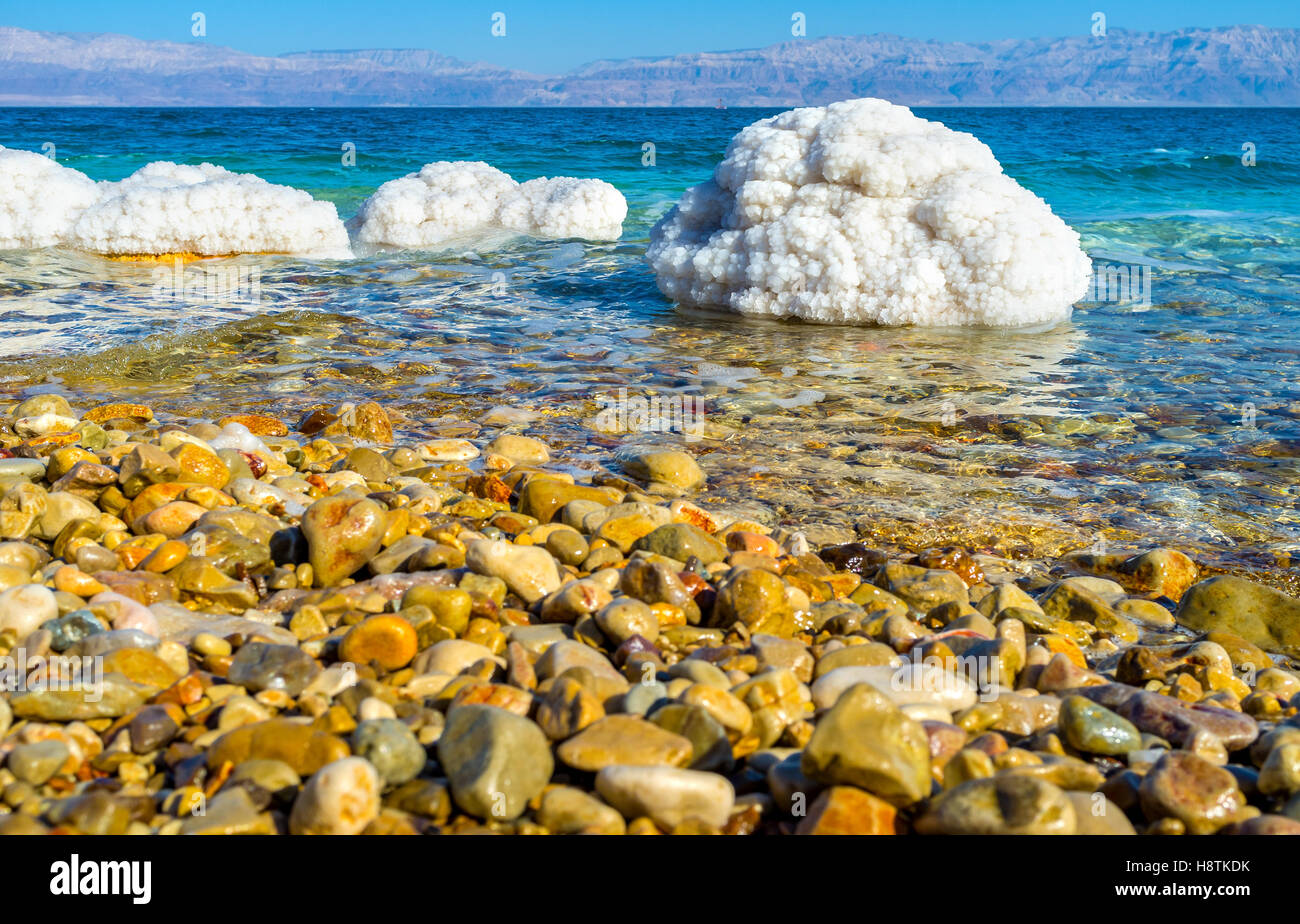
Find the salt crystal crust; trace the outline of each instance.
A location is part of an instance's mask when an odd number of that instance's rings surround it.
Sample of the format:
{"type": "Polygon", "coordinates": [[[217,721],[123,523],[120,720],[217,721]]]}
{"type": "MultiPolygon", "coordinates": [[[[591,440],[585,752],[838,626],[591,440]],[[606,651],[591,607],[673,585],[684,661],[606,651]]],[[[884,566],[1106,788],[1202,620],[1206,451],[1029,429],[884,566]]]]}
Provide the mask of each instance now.
{"type": "Polygon", "coordinates": [[[579,238],[591,240],[613,240],[619,238],[627,211],[626,200],[616,188],[601,180],[566,177],[538,178],[520,184],[507,174],[483,162],[432,162],[417,172],[385,183],[363,204],[354,222],[359,242],[413,249],[433,247],[453,239],[494,231],[513,232],[539,238],[579,238]]]}
{"type": "Polygon", "coordinates": [[[653,227],[647,257],[663,295],[685,306],[724,309],[746,315],[834,323],[942,326],[1019,327],[1063,320],[1086,291],[1091,265],[1075,233],[1038,197],[1007,176],[988,147],[973,136],[915,116],[906,108],[876,99],[858,99],[818,108],[795,109],[750,125],[734,137],[711,180],[688,190],[676,206],[653,227]]]}
{"type": "Polygon", "coordinates": [[[78,171],[64,167],[47,157],[28,151],[0,148],[0,249],[20,249],[48,247],[61,243],[68,237],[77,218],[97,197],[97,183],[78,171]]]}
{"type": "Polygon", "coordinates": [[[345,259],[351,255],[347,232],[332,203],[315,200],[305,191],[268,182],[252,174],[238,174],[208,163],[194,166],[152,162],[119,182],[95,182],[85,175],[32,152],[0,148],[0,250],[63,246],[113,256],[183,253],[212,256],[240,253],[269,253],[345,259]]]}
{"type": "Polygon", "coordinates": [[[242,253],[275,253],[346,259],[350,254],[347,233],[332,203],[315,200],[305,191],[268,182],[252,174],[237,174],[210,163],[193,166],[155,161],[119,182],[104,184],[99,198],[79,216],[68,244],[100,255],[188,253],[215,255],[242,253]]]}

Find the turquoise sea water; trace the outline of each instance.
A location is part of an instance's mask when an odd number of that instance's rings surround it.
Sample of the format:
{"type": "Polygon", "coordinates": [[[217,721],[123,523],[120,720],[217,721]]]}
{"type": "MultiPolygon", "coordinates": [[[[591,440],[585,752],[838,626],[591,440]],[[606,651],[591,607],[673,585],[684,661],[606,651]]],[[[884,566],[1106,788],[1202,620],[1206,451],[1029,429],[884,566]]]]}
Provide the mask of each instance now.
{"type": "Polygon", "coordinates": [[[465,252],[387,254],[337,263],[248,256],[207,264],[257,270],[260,299],[158,298],[152,268],[59,251],[0,253],[0,396],[53,388],[83,395],[132,395],[178,415],[257,407],[290,418],[310,404],[374,396],[412,418],[412,432],[436,432],[430,418],[476,418],[501,404],[538,415],[531,426],[563,445],[580,467],[624,440],[682,440],[681,434],[601,435],[591,425],[601,400],[627,387],[632,395],[698,397],[708,425],[696,447],[712,476],[712,498],[808,528],[814,539],[844,539],[855,532],[913,546],[952,539],[1024,552],[1175,542],[1213,561],[1284,567],[1300,539],[1300,110],[1093,110],[961,109],[917,111],[985,140],[1011,174],[1078,230],[1093,261],[1148,284],[1146,298],[1117,300],[1114,288],[1080,304],[1069,322],[1033,332],[833,328],[684,314],[662,298],[642,260],[649,227],[688,186],[707,178],[733,133],[771,110],[148,110],[0,109],[0,145],[37,150],[52,142],[58,161],[98,179],[117,179],[150,161],[212,162],[330,199],[345,220],[379,184],[435,160],[482,159],[522,180],[541,175],[599,176],[621,189],[631,208],[619,242],[498,240],[465,252]],[[355,145],[355,167],[343,164],[343,145],[355,145]]]}

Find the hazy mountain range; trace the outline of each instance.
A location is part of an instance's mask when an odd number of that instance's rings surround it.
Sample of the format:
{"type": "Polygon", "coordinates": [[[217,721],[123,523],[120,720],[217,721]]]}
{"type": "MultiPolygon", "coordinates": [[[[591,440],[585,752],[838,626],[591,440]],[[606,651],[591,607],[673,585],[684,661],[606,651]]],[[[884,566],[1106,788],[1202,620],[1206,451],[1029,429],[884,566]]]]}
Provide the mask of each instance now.
{"type": "Polygon", "coordinates": [[[519,106],[675,106],[820,104],[848,97],[877,96],[908,105],[1151,105],[1300,106],[1300,29],[1237,26],[1148,33],[1111,29],[1107,35],[965,43],[918,40],[883,34],[794,40],[760,49],[591,62],[562,75],[543,75],[459,60],[430,50],[317,51],[263,57],[211,44],[143,40],[117,34],[49,33],[0,26],[0,105],[195,106],[519,106]]]}

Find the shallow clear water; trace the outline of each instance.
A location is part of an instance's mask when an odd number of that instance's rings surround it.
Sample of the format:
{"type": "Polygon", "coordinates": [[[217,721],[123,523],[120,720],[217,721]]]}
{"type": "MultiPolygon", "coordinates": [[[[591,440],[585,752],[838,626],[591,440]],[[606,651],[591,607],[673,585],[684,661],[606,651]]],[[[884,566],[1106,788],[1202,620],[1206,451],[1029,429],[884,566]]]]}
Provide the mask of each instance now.
{"type": "Polygon", "coordinates": [[[290,419],[310,404],[374,397],[409,417],[412,433],[437,432],[437,417],[477,418],[497,404],[537,413],[530,427],[561,442],[580,465],[626,440],[682,441],[683,434],[610,435],[593,429],[603,398],[691,396],[703,413],[702,454],[715,500],[769,509],[827,541],[859,533],[910,547],[951,540],[1036,555],[1103,543],[1117,549],[1159,541],[1190,548],[1206,560],[1284,571],[1300,546],[1300,335],[1300,110],[917,110],[987,141],[1010,174],[1043,197],[1080,232],[1093,260],[1148,281],[1149,305],[1103,289],[1060,326],[1030,332],[833,328],[685,314],[663,300],[642,260],[649,228],[686,187],[707,177],[733,133],[768,110],[0,110],[0,144],[37,150],[52,141],[60,162],[100,179],[117,179],[151,160],[208,161],[302,188],[336,203],[346,219],[379,183],[439,159],[483,159],[523,180],[540,175],[598,176],[617,185],[631,205],[621,242],[480,241],[464,252],[391,254],[319,264],[266,256],[203,262],[185,278],[207,280],[212,295],[159,295],[157,268],[56,251],[0,253],[0,396],[53,388],[84,396],[133,396],[180,415],[260,408],[290,419]],[[356,144],[356,166],[342,166],[342,144],[356,144]],[[655,165],[643,166],[643,143],[655,144],[655,165]],[[1255,166],[1241,163],[1245,143],[1254,144],[1255,166]]]}

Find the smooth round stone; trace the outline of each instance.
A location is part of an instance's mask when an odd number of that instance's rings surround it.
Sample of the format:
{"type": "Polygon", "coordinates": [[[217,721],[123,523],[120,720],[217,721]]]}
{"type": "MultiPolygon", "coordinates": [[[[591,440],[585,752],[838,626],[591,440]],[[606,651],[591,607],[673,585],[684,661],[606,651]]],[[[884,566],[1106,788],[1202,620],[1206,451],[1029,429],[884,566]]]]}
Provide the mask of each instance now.
{"type": "Polygon", "coordinates": [[[852,645],[824,654],[816,663],[814,670],[814,678],[818,679],[841,667],[891,666],[896,667],[901,666],[901,660],[895,651],[887,645],[877,642],[869,642],[865,644],[852,645]]]}
{"type": "Polygon", "coordinates": [[[402,608],[421,605],[429,608],[438,624],[459,635],[463,633],[468,625],[473,604],[470,594],[459,588],[449,588],[420,583],[408,590],[402,599],[402,608]]]}
{"type": "Polygon", "coordinates": [[[61,395],[52,393],[34,395],[25,399],[16,406],[10,415],[15,419],[51,414],[75,419],[79,416],[73,411],[67,398],[61,395]]]}
{"type": "Polygon", "coordinates": [[[907,604],[920,613],[926,613],[935,607],[951,601],[961,604],[969,603],[969,595],[965,582],[954,572],[944,569],[929,569],[919,566],[894,562],[883,567],[875,583],[907,604]]]}
{"type": "Polygon", "coordinates": [[[302,650],[292,645],[277,645],[260,642],[250,642],[243,645],[235,655],[228,669],[227,678],[230,683],[240,685],[254,691],[269,690],[279,690],[296,697],[320,671],[320,665],[302,650]]]}
{"type": "Polygon", "coordinates": [[[731,738],[727,738],[727,729],[704,708],[687,703],[664,702],[655,707],[648,718],[656,725],[680,736],[690,742],[690,760],[685,766],[700,771],[730,772],[735,761],[731,744],[731,738]]]}
{"type": "Polygon", "coordinates": [[[681,692],[678,697],[681,702],[699,706],[707,711],[726,728],[729,736],[737,740],[747,736],[753,725],[753,716],[746,704],[727,690],[705,684],[694,684],[681,692]]]}
{"type": "Polygon", "coordinates": [[[669,676],[675,678],[682,678],[694,683],[706,684],[723,689],[730,689],[732,684],[725,672],[713,664],[699,658],[686,658],[673,665],[668,669],[669,676]]]}
{"type": "Polygon", "coordinates": [[[4,564],[0,564],[0,591],[6,590],[10,588],[30,583],[32,576],[31,570],[27,568],[4,564]]]}
{"type": "Polygon", "coordinates": [[[365,758],[374,766],[385,788],[390,788],[414,779],[424,768],[427,755],[408,726],[394,718],[377,718],[361,722],[353,732],[351,743],[353,754],[365,758]]]}
{"type": "Polygon", "coordinates": [[[639,636],[652,643],[657,640],[660,631],[657,616],[646,603],[631,597],[622,597],[603,607],[595,616],[596,622],[604,634],[615,644],[619,644],[634,636],[639,636]]]}
{"type": "Polygon", "coordinates": [[[1265,650],[1300,656],[1300,600],[1269,586],[1231,575],[1220,575],[1194,584],[1182,596],[1175,617],[1179,624],[1199,632],[1223,631],[1234,634],[1265,650]]]}
{"type": "Polygon", "coordinates": [[[145,754],[165,746],[179,732],[179,727],[165,708],[161,706],[148,706],[138,712],[128,725],[132,750],[138,754],[145,754]]]}
{"type": "Polygon", "coordinates": [[[57,774],[70,755],[69,747],[62,741],[51,739],[16,746],[8,756],[7,767],[18,779],[36,786],[42,785],[57,774]]]}
{"type": "Polygon", "coordinates": [[[46,498],[46,509],[33,530],[33,534],[39,538],[51,541],[55,539],[64,528],[75,519],[96,519],[100,512],[94,504],[78,495],[60,491],[51,493],[46,498]]]}
{"type": "Polygon", "coordinates": [[[868,683],[884,694],[897,705],[921,704],[936,705],[952,713],[973,705],[978,693],[967,678],[945,670],[934,664],[905,661],[901,667],[882,665],[848,666],[834,669],[814,682],[812,686],[813,703],[820,709],[829,708],[836,703],[844,691],[859,683],[868,683]]]}
{"type": "Polygon", "coordinates": [[[0,564],[19,568],[30,574],[50,562],[51,558],[50,554],[39,547],[25,542],[14,541],[0,542],[0,564]]]}
{"type": "Polygon", "coordinates": [[[908,805],[929,796],[931,788],[929,739],[920,723],[908,717],[883,693],[866,683],[860,683],[845,691],[831,709],[822,716],[804,750],[801,765],[805,776],[823,783],[856,785],[898,806],[908,805]]]}
{"type": "Polygon", "coordinates": [[[514,464],[540,464],[549,461],[550,453],[546,444],[536,439],[515,434],[504,433],[495,438],[486,448],[486,453],[502,456],[514,464]]]}
{"type": "MultiPolygon", "coordinates": [[[[545,598],[540,611],[543,622],[575,624],[611,604],[611,595],[602,582],[586,579],[567,583],[554,593],[545,598]]],[[[645,617],[651,618],[647,607],[645,617]]]]}
{"type": "Polygon", "coordinates": [[[667,698],[668,691],[665,685],[657,681],[647,683],[637,683],[632,685],[624,696],[623,705],[623,711],[629,714],[640,715],[646,715],[654,704],[660,700],[667,698]]]}
{"type": "Polygon", "coordinates": [[[1023,775],[1000,774],[990,778],[970,780],[943,794],[931,808],[916,824],[917,833],[956,835],[1070,835],[1077,830],[1077,818],[1073,803],[1061,789],[1043,780],[1023,775]]]}
{"type": "Polygon", "coordinates": [[[509,589],[530,605],[560,587],[560,579],[555,559],[544,548],[533,546],[518,546],[502,540],[481,540],[468,543],[466,553],[466,566],[477,574],[497,577],[504,581],[509,589]]]}
{"type": "Polygon", "coordinates": [[[1260,791],[1268,795],[1288,796],[1300,790],[1300,743],[1282,743],[1271,751],[1260,770],[1258,785],[1260,791]]]}
{"type": "Polygon", "coordinates": [[[620,835],[625,833],[625,822],[617,810],[582,790],[568,786],[558,786],[547,791],[543,797],[537,816],[539,823],[556,834],[570,834],[587,833],[620,835]]]}
{"type": "Polygon", "coordinates": [[[290,832],[294,834],[355,835],[360,833],[380,812],[380,778],[374,767],[362,757],[347,757],[324,766],[311,777],[294,803],[289,822],[290,832]]]}
{"type": "Polygon", "coordinates": [[[368,482],[384,484],[396,471],[395,466],[385,457],[371,449],[364,447],[360,447],[349,452],[344,461],[344,467],[361,475],[368,482]]]}
{"type": "Polygon", "coordinates": [[[1171,818],[1180,821],[1192,834],[1209,834],[1228,824],[1241,820],[1246,806],[1246,799],[1232,773],[1189,751],[1173,751],[1163,756],[1143,778],[1139,790],[1142,810],[1150,821],[1171,818]]]}
{"type": "Polygon", "coordinates": [[[434,674],[439,673],[455,675],[477,662],[488,659],[500,662],[490,649],[483,645],[461,639],[447,639],[437,643],[419,654],[412,666],[418,674],[434,674]]]}
{"type": "Polygon", "coordinates": [[[1077,750],[1087,753],[1114,756],[1133,751],[1141,747],[1141,734],[1135,726],[1115,713],[1080,696],[1067,696],[1061,704],[1058,721],[1059,727],[1067,742],[1077,750]]]}
{"type": "Polygon", "coordinates": [[[1154,601],[1137,598],[1131,598],[1120,601],[1116,606],[1116,611],[1121,615],[1138,623],[1155,628],[1166,629],[1172,629],[1176,624],[1173,614],[1167,609],[1154,601]]]}
{"type": "Polygon", "coordinates": [[[602,798],[629,819],[645,816],[650,818],[660,829],[670,831],[687,821],[696,820],[720,829],[728,822],[735,799],[734,787],[726,778],[718,774],[670,767],[621,765],[606,767],[596,775],[596,788],[602,798]]]}
{"type": "Polygon", "coordinates": [[[560,741],[569,738],[605,715],[605,711],[600,700],[571,675],[545,681],[539,689],[534,720],[547,736],[553,740],[560,741]]]}
{"type": "Polygon", "coordinates": [[[576,567],[589,555],[589,546],[587,540],[575,530],[566,529],[552,532],[547,538],[545,545],[547,550],[562,563],[576,567]]]}
{"type": "Polygon", "coordinates": [[[467,440],[456,438],[430,440],[418,445],[415,450],[425,461],[438,463],[468,461],[477,458],[480,454],[479,449],[467,440]]]}
{"type": "Polygon", "coordinates": [[[580,642],[566,639],[550,645],[538,660],[534,668],[540,681],[555,677],[574,667],[585,667],[597,676],[626,687],[627,681],[614,667],[604,654],[580,642]]]}
{"type": "Polygon", "coordinates": [[[662,555],[674,560],[683,562],[692,557],[697,557],[704,566],[725,561],[729,553],[724,544],[698,527],[687,523],[670,523],[658,527],[635,542],[635,549],[662,555]]]}
{"type": "Polygon", "coordinates": [[[689,740],[637,716],[623,714],[606,716],[592,723],[559,746],[555,754],[566,764],[576,769],[594,772],[608,766],[618,764],[679,766],[688,762],[692,754],[692,745],[689,740]]]}
{"type": "Polygon", "coordinates": [[[0,630],[12,629],[20,641],[47,622],[56,619],[60,614],[54,593],[49,589],[38,584],[25,584],[0,592],[0,630]]]}
{"type": "Polygon", "coordinates": [[[692,455],[683,451],[671,450],[652,450],[620,453],[619,459],[624,470],[634,478],[647,482],[664,484],[686,491],[691,491],[703,486],[706,480],[705,475],[692,455]]]}
{"type": "Polygon", "coordinates": [[[45,476],[46,466],[42,461],[35,459],[11,458],[13,459],[0,459],[0,485],[21,481],[30,482],[37,482],[45,476]]]}
{"type": "Polygon", "coordinates": [[[234,728],[217,739],[207,751],[206,758],[209,769],[217,770],[226,761],[238,765],[249,759],[271,759],[283,761],[302,776],[313,773],[330,763],[349,754],[348,744],[339,737],[284,718],[276,718],[234,728]]]}
{"type": "Polygon", "coordinates": [[[339,659],[363,665],[376,661],[386,670],[396,670],[407,665],[416,655],[418,648],[418,632],[406,619],[392,615],[378,615],[371,617],[352,627],[339,645],[339,659]]]}
{"type": "Polygon", "coordinates": [[[321,586],[332,586],[357,571],[379,552],[388,522],[384,509],[376,501],[336,494],[316,501],[302,515],[301,528],[308,544],[310,561],[317,583],[321,586]]]}
{"type": "Polygon", "coordinates": [[[535,723],[502,709],[484,705],[463,705],[450,709],[437,748],[439,761],[449,780],[454,801],[464,811],[479,818],[506,821],[519,817],[550,780],[554,765],[549,740],[535,723]]]}

